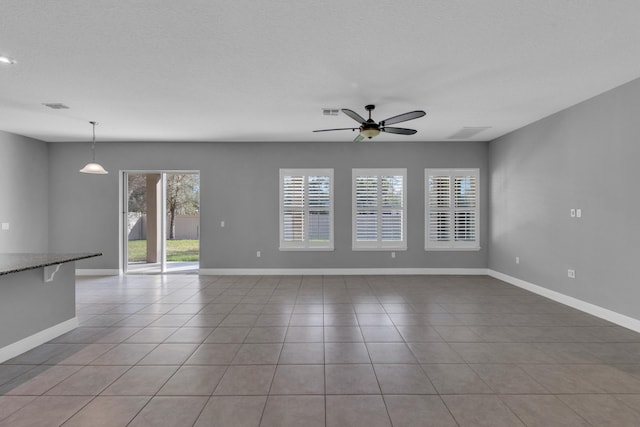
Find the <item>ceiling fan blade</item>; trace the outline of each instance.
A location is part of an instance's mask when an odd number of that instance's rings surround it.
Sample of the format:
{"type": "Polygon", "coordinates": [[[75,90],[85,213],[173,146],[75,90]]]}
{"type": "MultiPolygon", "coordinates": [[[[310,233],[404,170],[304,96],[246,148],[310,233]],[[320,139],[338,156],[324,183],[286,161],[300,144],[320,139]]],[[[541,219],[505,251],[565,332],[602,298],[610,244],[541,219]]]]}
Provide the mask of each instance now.
{"type": "Polygon", "coordinates": [[[342,109],[341,111],[348,116],[354,120],[361,124],[366,122],[366,119],[362,118],[359,114],[349,109],[342,109]]]}
{"type": "Polygon", "coordinates": [[[398,134],[411,135],[412,135],[418,132],[414,129],[403,128],[393,127],[384,127],[379,130],[383,132],[398,134]]]}
{"type": "Polygon", "coordinates": [[[410,112],[391,117],[380,122],[380,125],[383,126],[394,124],[415,119],[426,115],[426,112],[421,110],[418,110],[410,112]]]}
{"type": "Polygon", "coordinates": [[[330,129],[314,130],[311,132],[323,132],[330,131],[347,130],[353,130],[351,131],[358,129],[356,128],[336,128],[334,129],[330,129]]]}
{"type": "Polygon", "coordinates": [[[359,142],[365,139],[361,134],[358,134],[354,140],[352,141],[355,142],[359,142]]]}

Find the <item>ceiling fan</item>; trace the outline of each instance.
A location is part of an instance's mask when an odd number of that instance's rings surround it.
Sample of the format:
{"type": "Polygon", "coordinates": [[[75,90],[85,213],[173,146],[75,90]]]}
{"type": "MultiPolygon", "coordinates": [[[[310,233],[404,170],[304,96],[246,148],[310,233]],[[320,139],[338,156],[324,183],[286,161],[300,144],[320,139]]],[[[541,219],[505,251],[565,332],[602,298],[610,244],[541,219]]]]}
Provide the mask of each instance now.
{"type": "Polygon", "coordinates": [[[343,113],[361,124],[359,128],[342,128],[315,130],[312,132],[321,132],[343,130],[358,130],[360,132],[352,142],[359,142],[367,138],[371,139],[372,137],[376,136],[381,132],[409,135],[414,135],[417,131],[413,129],[394,127],[389,127],[389,125],[411,120],[422,117],[426,115],[425,111],[419,110],[413,111],[391,117],[377,123],[371,119],[371,111],[375,109],[375,105],[366,105],[365,108],[369,113],[369,118],[366,120],[357,113],[349,109],[340,109],[343,113]]]}

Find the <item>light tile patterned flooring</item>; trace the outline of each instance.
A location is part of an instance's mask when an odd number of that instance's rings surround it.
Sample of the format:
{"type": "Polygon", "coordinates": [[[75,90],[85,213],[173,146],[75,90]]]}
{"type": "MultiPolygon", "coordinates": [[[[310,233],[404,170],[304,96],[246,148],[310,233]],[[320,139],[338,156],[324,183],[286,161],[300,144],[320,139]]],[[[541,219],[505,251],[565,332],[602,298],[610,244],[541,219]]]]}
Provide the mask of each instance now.
{"type": "Polygon", "coordinates": [[[80,328],[0,365],[0,426],[279,426],[328,427],[375,426],[640,426],[640,335],[488,277],[399,276],[297,277],[221,277],[189,275],[141,276],[79,278],[76,286],[80,328]]]}

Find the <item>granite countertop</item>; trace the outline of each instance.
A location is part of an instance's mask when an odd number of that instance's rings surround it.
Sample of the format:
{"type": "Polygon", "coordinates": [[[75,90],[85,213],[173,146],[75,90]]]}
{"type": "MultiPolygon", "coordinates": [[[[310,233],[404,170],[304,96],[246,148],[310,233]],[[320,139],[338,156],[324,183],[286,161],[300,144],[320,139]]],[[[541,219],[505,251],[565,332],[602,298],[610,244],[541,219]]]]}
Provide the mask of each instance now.
{"type": "Polygon", "coordinates": [[[95,257],[102,256],[102,253],[0,253],[0,275],[4,275],[54,265],[95,257]]]}

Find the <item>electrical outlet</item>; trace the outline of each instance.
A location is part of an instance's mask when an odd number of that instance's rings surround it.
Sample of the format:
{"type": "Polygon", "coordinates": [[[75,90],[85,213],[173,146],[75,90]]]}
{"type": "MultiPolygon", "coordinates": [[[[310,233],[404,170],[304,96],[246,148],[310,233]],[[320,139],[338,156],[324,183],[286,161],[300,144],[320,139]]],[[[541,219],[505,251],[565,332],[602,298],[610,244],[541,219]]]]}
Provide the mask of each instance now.
{"type": "Polygon", "coordinates": [[[7,223],[3,223],[1,224],[1,228],[4,232],[5,231],[10,229],[10,225],[7,221],[7,223]]]}
{"type": "Polygon", "coordinates": [[[577,218],[581,218],[582,216],[582,210],[578,208],[577,210],[576,208],[576,216],[577,218]]]}
{"type": "Polygon", "coordinates": [[[221,221],[220,223],[220,227],[223,228],[225,227],[225,221],[221,221]]]}
{"type": "Polygon", "coordinates": [[[517,264],[521,263],[520,262],[520,259],[517,255],[515,258],[516,265],[517,264]]]}
{"type": "Polygon", "coordinates": [[[575,279],[576,275],[575,270],[571,269],[568,269],[568,277],[574,279],[575,279]]]}
{"type": "Polygon", "coordinates": [[[396,253],[395,252],[391,252],[391,258],[396,258],[396,253]]]}
{"type": "Polygon", "coordinates": [[[256,253],[256,257],[260,258],[261,256],[261,251],[257,251],[256,253]]]}
{"type": "Polygon", "coordinates": [[[570,211],[570,216],[573,218],[577,217],[576,216],[576,209],[572,208],[570,211]]]}

